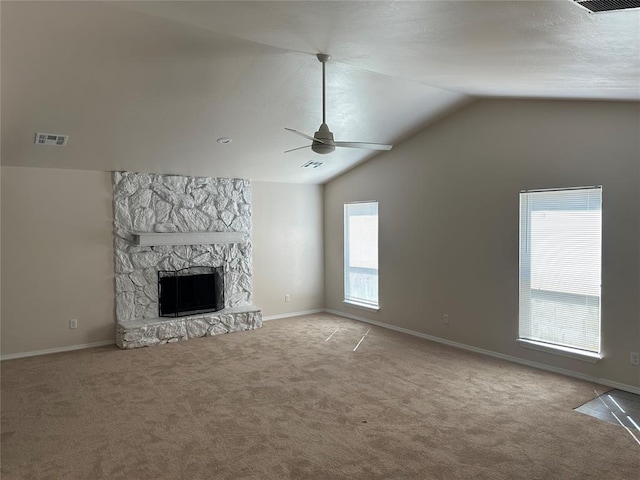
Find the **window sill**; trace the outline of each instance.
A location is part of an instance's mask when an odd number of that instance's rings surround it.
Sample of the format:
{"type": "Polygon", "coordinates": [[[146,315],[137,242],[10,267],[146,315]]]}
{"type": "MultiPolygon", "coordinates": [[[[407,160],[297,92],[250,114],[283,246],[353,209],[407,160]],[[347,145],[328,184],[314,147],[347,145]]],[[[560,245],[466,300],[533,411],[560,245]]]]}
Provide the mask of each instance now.
{"type": "Polygon", "coordinates": [[[359,309],[368,311],[375,312],[379,311],[379,306],[373,306],[359,303],[351,301],[343,300],[343,304],[346,306],[359,309]]]}
{"type": "Polygon", "coordinates": [[[596,363],[602,359],[602,355],[568,347],[558,346],[531,340],[517,339],[517,342],[523,347],[544,352],[592,363],[596,363]]]}

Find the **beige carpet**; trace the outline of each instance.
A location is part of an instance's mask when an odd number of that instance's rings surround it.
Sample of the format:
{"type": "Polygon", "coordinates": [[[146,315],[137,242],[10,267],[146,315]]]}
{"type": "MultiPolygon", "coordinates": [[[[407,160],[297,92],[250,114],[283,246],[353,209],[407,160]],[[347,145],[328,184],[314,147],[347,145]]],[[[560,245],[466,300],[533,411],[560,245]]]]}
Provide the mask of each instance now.
{"type": "Polygon", "coordinates": [[[263,329],[130,351],[107,347],[2,362],[2,479],[395,479],[640,479],[640,447],[625,429],[571,410],[607,389],[588,383],[482,356],[374,327],[354,353],[353,349],[370,326],[325,314],[267,322],[263,329]]]}

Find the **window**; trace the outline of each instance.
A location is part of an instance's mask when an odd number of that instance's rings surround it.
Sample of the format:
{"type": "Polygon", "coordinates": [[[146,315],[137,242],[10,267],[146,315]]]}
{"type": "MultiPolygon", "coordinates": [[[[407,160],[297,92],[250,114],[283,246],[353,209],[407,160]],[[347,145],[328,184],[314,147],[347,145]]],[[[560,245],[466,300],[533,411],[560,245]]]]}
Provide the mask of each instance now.
{"type": "Polygon", "coordinates": [[[344,230],[345,234],[344,243],[345,268],[344,275],[344,301],[351,304],[376,309],[378,308],[378,202],[363,202],[361,203],[346,203],[344,211],[344,230]]]}
{"type": "Polygon", "coordinates": [[[599,358],[600,346],[601,237],[602,187],[579,188],[522,192],[520,196],[520,291],[519,336],[521,340],[571,353],[599,358]]]}

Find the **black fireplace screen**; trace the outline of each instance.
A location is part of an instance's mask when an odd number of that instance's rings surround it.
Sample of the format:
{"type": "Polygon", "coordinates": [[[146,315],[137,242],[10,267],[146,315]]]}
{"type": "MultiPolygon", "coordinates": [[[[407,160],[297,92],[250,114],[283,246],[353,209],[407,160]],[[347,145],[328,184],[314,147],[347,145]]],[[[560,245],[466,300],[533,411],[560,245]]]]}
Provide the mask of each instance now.
{"type": "Polygon", "coordinates": [[[224,298],[223,267],[191,267],[175,271],[158,271],[159,315],[165,317],[176,317],[217,311],[224,308],[224,298]]]}

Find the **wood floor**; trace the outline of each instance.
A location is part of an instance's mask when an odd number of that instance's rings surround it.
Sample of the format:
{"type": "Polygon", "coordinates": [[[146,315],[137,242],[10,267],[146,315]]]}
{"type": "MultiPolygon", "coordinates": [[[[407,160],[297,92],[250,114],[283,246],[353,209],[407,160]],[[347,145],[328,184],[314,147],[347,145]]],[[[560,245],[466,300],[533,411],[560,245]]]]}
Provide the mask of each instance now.
{"type": "Polygon", "coordinates": [[[615,389],[612,389],[575,409],[578,412],[586,414],[607,422],[626,427],[631,435],[638,439],[640,445],[640,395],[615,389]]]}

